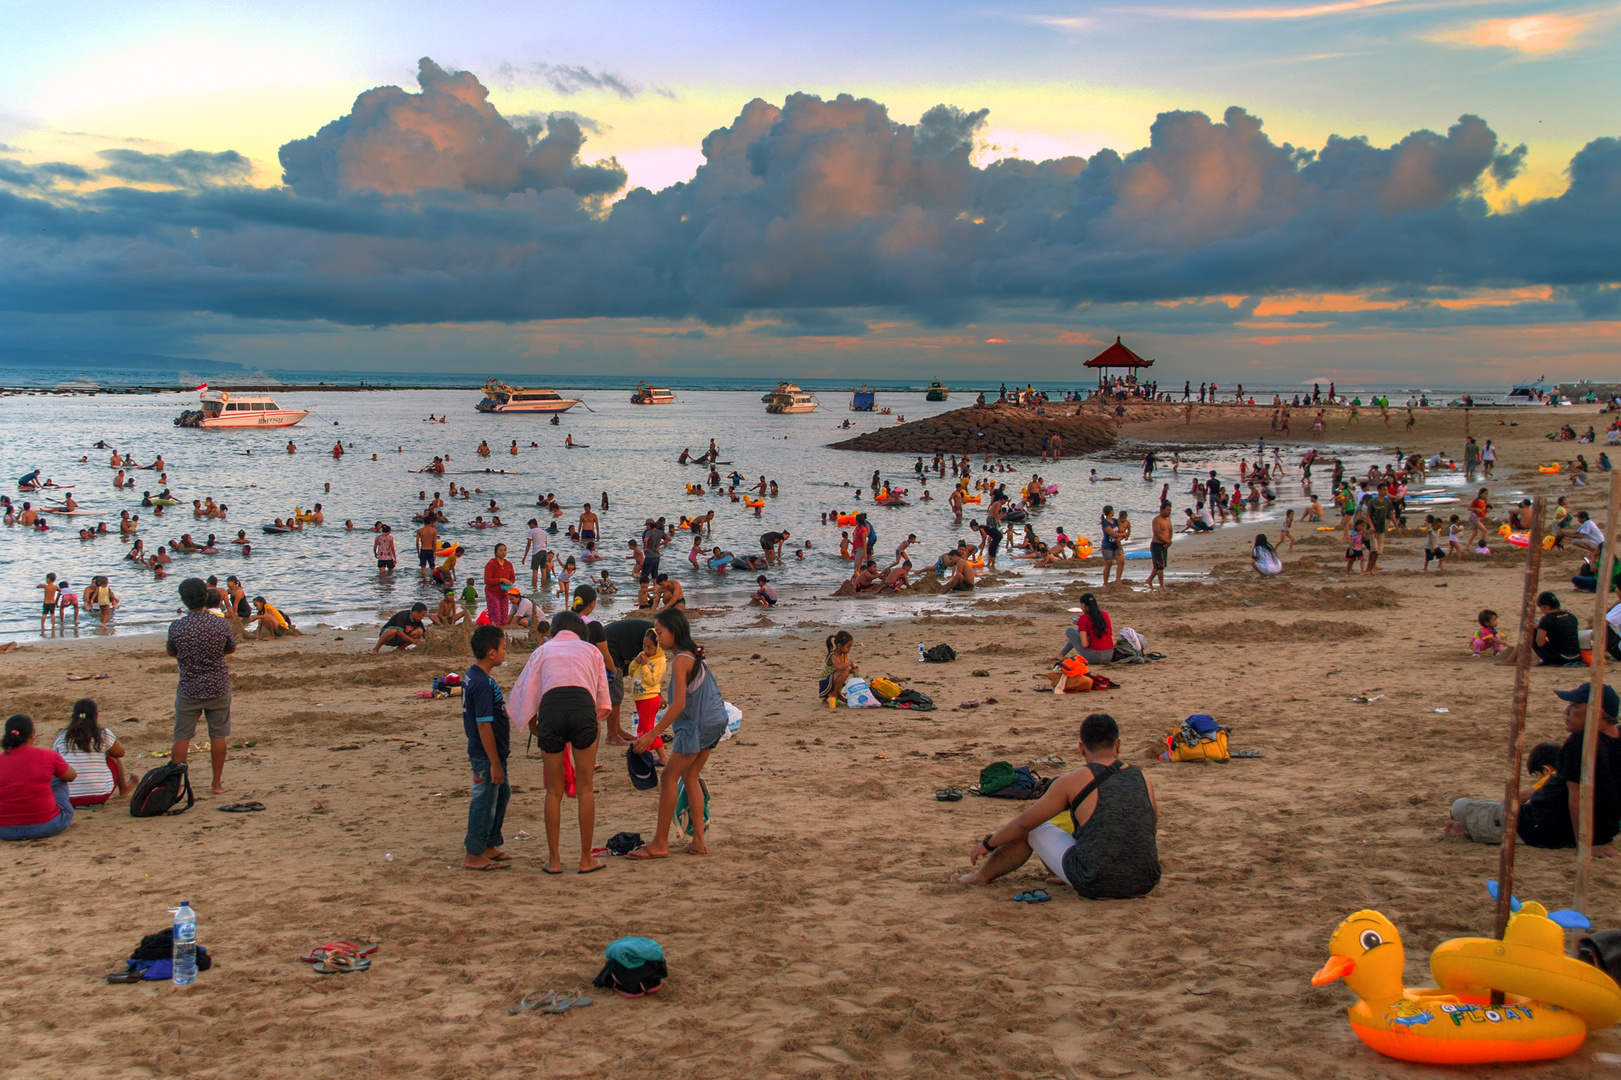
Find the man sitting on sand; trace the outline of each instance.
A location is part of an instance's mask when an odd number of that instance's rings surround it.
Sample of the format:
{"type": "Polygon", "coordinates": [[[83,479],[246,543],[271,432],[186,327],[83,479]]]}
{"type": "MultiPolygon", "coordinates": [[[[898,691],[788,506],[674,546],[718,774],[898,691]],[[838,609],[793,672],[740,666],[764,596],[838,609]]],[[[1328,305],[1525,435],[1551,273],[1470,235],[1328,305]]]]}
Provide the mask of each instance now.
{"type": "Polygon", "coordinates": [[[427,614],[426,603],[416,602],[410,609],[399,611],[384,624],[372,651],[375,655],[382,647],[391,646],[398,650],[408,646],[421,644],[424,639],[425,632],[423,621],[427,614]]]}
{"type": "Polygon", "coordinates": [[[945,566],[952,572],[943,585],[943,592],[970,591],[975,587],[977,570],[969,562],[967,558],[955,553],[947,553],[944,557],[945,566]]]}
{"type": "MultiPolygon", "coordinates": [[[[1567,848],[1575,846],[1579,827],[1579,789],[1584,731],[1589,715],[1590,683],[1584,683],[1572,690],[1554,692],[1566,703],[1564,723],[1569,734],[1559,754],[1557,770],[1551,779],[1523,795],[1515,829],[1520,842],[1540,848],[1567,848]]],[[[1621,695],[1608,685],[1603,690],[1595,763],[1592,833],[1593,856],[1604,858],[1617,854],[1610,844],[1621,828],[1621,732],[1615,721],[1621,710],[1621,695]]],[[[1462,834],[1479,843],[1500,843],[1503,835],[1502,804],[1498,799],[1462,798],[1453,802],[1445,832],[1452,835],[1462,834]]]]}
{"type": "Polygon", "coordinates": [[[1085,766],[1052,782],[1045,793],[1021,814],[977,843],[970,853],[973,871],[951,875],[952,882],[985,885],[1025,864],[1033,853],[1081,896],[1090,899],[1128,898],[1146,895],[1159,883],[1161,872],[1155,835],[1157,807],[1151,785],[1141,771],[1119,761],[1120,733],[1115,719],[1102,713],[1087,716],[1080,728],[1080,746],[1085,766]],[[1060,815],[1068,816],[1069,831],[1051,821],[1060,815]]]}

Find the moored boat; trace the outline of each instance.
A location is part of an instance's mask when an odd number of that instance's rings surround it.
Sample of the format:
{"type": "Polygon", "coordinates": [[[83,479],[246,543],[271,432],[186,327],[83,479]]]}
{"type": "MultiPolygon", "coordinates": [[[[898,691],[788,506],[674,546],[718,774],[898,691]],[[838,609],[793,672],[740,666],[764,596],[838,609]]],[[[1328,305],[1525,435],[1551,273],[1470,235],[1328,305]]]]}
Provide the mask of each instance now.
{"type": "Polygon", "coordinates": [[[932,402],[943,402],[948,399],[949,391],[947,387],[939,381],[935,379],[930,385],[926,393],[925,400],[932,402]]]}
{"type": "Polygon", "coordinates": [[[861,388],[853,392],[852,400],[850,407],[851,411],[870,412],[874,411],[875,403],[875,392],[871,391],[863,384],[861,388]]]}
{"type": "Polygon", "coordinates": [[[654,387],[643,382],[639,382],[637,390],[630,396],[630,402],[634,404],[647,405],[658,405],[674,403],[675,398],[673,392],[667,388],[654,387]]]}
{"type": "Polygon", "coordinates": [[[485,398],[476,405],[477,411],[489,413],[525,413],[556,414],[565,412],[580,403],[580,399],[562,397],[556,391],[548,389],[513,387],[493,378],[487,380],[484,388],[485,398]]]}
{"type": "Polygon", "coordinates": [[[176,426],[199,428],[251,428],[289,427],[297,424],[308,415],[308,411],[282,408],[268,394],[250,393],[233,393],[222,390],[209,390],[206,384],[198,388],[201,405],[200,409],[184,411],[174,422],[176,426]]]}
{"type": "Polygon", "coordinates": [[[762,396],[768,414],[808,413],[815,410],[820,404],[814,397],[791,382],[781,382],[776,389],[762,396]]]}

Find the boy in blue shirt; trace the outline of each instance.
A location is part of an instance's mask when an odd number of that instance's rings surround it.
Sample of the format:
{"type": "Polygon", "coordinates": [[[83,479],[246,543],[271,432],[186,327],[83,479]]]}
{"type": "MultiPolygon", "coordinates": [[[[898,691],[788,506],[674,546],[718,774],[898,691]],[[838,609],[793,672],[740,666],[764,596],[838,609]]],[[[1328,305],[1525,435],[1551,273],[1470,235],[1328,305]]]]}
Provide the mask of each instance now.
{"type": "Polygon", "coordinates": [[[506,773],[511,729],[502,691],[489,673],[506,660],[506,646],[503,629],[493,625],[478,626],[470,637],[475,663],[467,670],[462,683],[463,716],[473,777],[463,869],[482,871],[508,869],[510,856],[499,850],[503,841],[501,829],[512,791],[506,773]]]}

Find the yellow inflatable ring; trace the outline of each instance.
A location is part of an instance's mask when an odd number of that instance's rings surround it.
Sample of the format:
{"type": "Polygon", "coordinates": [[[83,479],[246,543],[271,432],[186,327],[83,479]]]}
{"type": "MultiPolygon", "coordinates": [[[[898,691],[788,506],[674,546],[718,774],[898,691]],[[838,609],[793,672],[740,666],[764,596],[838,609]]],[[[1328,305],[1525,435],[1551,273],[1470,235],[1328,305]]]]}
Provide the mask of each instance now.
{"type": "Polygon", "coordinates": [[[1093,547],[1092,542],[1088,539],[1083,537],[1075,541],[1075,549],[1076,555],[1080,558],[1086,558],[1090,557],[1093,551],[1093,547]]]}
{"type": "Polygon", "coordinates": [[[1562,469],[1562,465],[1557,462],[1549,466],[1540,466],[1538,471],[1543,474],[1558,474],[1562,469]]]}
{"type": "Polygon", "coordinates": [[[1551,550],[1554,546],[1556,541],[1555,537],[1551,535],[1546,535],[1543,540],[1542,546],[1544,550],[1551,550]]]}
{"type": "Polygon", "coordinates": [[[841,515],[837,516],[836,522],[840,526],[852,526],[856,524],[856,516],[852,514],[850,515],[841,515]]]}
{"type": "Polygon", "coordinates": [[[982,502],[982,496],[975,495],[977,496],[963,496],[962,501],[966,503],[973,503],[977,504],[982,502]]]}
{"type": "Polygon", "coordinates": [[[765,504],[764,500],[753,500],[746,498],[743,501],[745,506],[752,508],[763,507],[765,504]]]}
{"type": "Polygon", "coordinates": [[[1564,930],[1547,918],[1543,906],[1534,902],[1526,902],[1510,921],[1503,939],[1461,938],[1443,942],[1434,949],[1430,962],[1431,972],[1439,987],[1458,995],[1486,995],[1494,988],[1510,995],[1555,1005],[1578,1015],[1591,1031],[1603,1030],[1621,1020],[1621,989],[1615,980],[1597,968],[1564,955],[1564,930]]]}

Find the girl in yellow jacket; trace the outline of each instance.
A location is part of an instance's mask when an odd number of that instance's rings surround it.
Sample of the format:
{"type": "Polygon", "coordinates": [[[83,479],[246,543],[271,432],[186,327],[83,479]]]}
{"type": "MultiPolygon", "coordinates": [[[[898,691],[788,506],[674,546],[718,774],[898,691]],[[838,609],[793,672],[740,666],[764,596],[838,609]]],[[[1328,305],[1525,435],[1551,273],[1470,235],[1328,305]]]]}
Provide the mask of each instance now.
{"type": "MultiPolygon", "coordinates": [[[[661,701],[660,689],[666,673],[667,660],[659,645],[655,631],[650,628],[644,636],[643,650],[629,664],[628,673],[632,681],[631,687],[637,715],[637,735],[645,734],[653,728],[661,701]]],[[[661,764],[666,763],[667,755],[662,739],[655,739],[652,745],[661,764]]]]}

